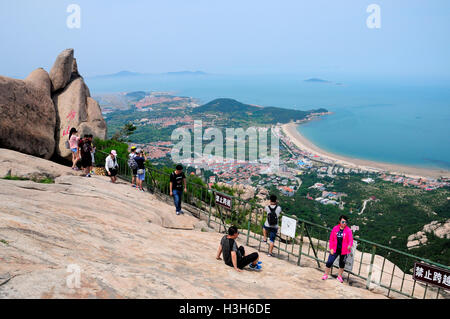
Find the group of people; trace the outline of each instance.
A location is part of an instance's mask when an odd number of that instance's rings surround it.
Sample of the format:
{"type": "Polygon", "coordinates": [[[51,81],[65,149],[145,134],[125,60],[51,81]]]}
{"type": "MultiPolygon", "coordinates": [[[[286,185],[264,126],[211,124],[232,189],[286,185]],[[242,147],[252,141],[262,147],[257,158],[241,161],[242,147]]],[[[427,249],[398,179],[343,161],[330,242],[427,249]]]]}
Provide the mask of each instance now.
{"type": "Polygon", "coordinates": [[[68,145],[71,151],[72,155],[72,169],[79,170],[78,165],[80,165],[86,177],[91,177],[91,174],[93,174],[93,168],[95,164],[95,152],[96,148],[93,144],[93,135],[89,134],[85,134],[82,138],[77,134],[79,134],[76,128],[71,128],[69,135],[68,141],[68,145]]]}
{"type": "MultiPolygon", "coordinates": [[[[348,225],[348,217],[344,215],[340,215],[338,225],[334,226],[330,235],[329,246],[330,252],[322,280],[328,279],[329,274],[335,260],[339,257],[339,267],[337,280],[343,284],[343,274],[347,257],[350,253],[353,245],[353,238],[352,231],[348,225]]],[[[223,258],[226,265],[232,267],[239,272],[248,265],[251,270],[262,270],[262,263],[259,259],[259,255],[256,251],[246,256],[244,246],[238,247],[235,241],[240,233],[235,225],[228,228],[228,234],[222,237],[217,252],[216,259],[220,260],[223,258]]],[[[263,237],[262,242],[269,244],[268,257],[273,257],[273,249],[278,230],[278,222],[282,209],[277,203],[277,196],[271,195],[269,204],[265,208],[267,215],[263,228],[263,237]],[[269,236],[269,242],[266,241],[269,236]]]]}
{"type": "Polygon", "coordinates": [[[143,182],[145,179],[145,163],[147,159],[145,152],[141,149],[137,149],[136,146],[133,146],[129,155],[128,165],[132,170],[132,187],[140,191],[144,192],[143,186],[143,182]]]}
{"type": "MultiPolygon", "coordinates": [[[[254,252],[247,255],[243,246],[238,247],[236,240],[239,235],[239,229],[235,226],[228,227],[228,234],[223,236],[220,242],[217,252],[216,259],[223,260],[225,264],[240,272],[247,266],[252,270],[262,270],[262,263],[259,259],[259,254],[254,252]]],[[[335,260],[339,257],[339,267],[337,280],[342,283],[343,281],[342,275],[344,270],[347,257],[350,252],[353,245],[353,238],[352,231],[348,225],[348,217],[341,214],[338,225],[334,226],[330,235],[329,246],[330,252],[322,280],[328,279],[329,274],[335,260]]],[[[267,257],[272,257],[275,240],[279,229],[279,220],[282,209],[278,204],[276,195],[271,195],[269,204],[265,207],[266,215],[266,219],[263,226],[263,238],[261,241],[269,245],[267,257]]],[[[176,215],[184,214],[181,207],[183,192],[187,192],[187,186],[186,177],[183,171],[183,166],[178,164],[170,176],[170,185],[169,183],[170,196],[173,196],[176,215]]],[[[145,162],[147,158],[144,151],[133,146],[129,155],[128,164],[132,171],[132,186],[138,190],[144,191],[142,184],[145,178],[145,162]]],[[[115,184],[118,167],[116,150],[112,150],[106,160],[105,168],[113,183],[115,184]]]]}

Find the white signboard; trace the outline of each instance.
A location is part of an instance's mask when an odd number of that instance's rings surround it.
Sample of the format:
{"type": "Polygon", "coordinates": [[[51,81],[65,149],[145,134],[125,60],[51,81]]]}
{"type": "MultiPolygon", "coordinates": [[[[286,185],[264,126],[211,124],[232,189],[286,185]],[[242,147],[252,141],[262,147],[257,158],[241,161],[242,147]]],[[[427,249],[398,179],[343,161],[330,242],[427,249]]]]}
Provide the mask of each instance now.
{"type": "Polygon", "coordinates": [[[284,216],[282,216],[281,225],[281,234],[294,238],[295,237],[296,229],[296,223],[297,221],[295,219],[284,216]]]}
{"type": "MultiPolygon", "coordinates": [[[[352,271],[355,253],[356,253],[357,241],[354,240],[351,252],[347,255],[345,266],[344,270],[345,269],[347,271],[352,271]]],[[[333,264],[334,266],[339,267],[339,258],[340,257],[336,258],[333,264]]]]}

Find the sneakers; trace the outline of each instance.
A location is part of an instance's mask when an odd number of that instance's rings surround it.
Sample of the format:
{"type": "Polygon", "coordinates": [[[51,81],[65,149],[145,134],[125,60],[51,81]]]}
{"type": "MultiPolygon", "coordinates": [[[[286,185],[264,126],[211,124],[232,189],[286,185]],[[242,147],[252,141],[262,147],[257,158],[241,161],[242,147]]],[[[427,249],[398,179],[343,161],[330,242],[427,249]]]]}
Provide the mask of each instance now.
{"type": "Polygon", "coordinates": [[[337,279],[340,283],[343,283],[343,278],[340,276],[338,276],[337,279]]]}
{"type": "Polygon", "coordinates": [[[176,215],[180,215],[182,213],[178,211],[177,210],[176,215]]]}
{"type": "Polygon", "coordinates": [[[267,238],[266,240],[262,239],[261,242],[263,243],[267,243],[267,238]]]}
{"type": "Polygon", "coordinates": [[[328,275],[324,274],[326,275],[323,275],[322,280],[327,280],[328,279],[328,275]]]}
{"type": "Polygon", "coordinates": [[[269,253],[266,255],[269,257],[273,257],[273,255],[269,253]]]}
{"type": "Polygon", "coordinates": [[[134,188],[136,188],[136,185],[134,184],[130,185],[134,188]]]}
{"type": "Polygon", "coordinates": [[[262,269],[262,268],[261,264],[256,264],[258,265],[253,266],[253,264],[250,264],[249,267],[251,270],[255,270],[258,271],[262,269]]]}
{"type": "Polygon", "coordinates": [[[144,192],[144,189],[140,189],[141,192],[144,192]]]}
{"type": "Polygon", "coordinates": [[[87,174],[86,177],[91,177],[91,175],[89,174],[87,174]]]}

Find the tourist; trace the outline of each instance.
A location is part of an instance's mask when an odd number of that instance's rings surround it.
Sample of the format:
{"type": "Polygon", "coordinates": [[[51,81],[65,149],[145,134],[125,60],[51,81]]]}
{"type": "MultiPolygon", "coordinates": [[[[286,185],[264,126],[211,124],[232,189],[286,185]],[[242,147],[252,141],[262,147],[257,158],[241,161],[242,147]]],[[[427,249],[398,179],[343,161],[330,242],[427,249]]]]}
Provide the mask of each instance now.
{"type": "Polygon", "coordinates": [[[351,229],[348,226],[348,218],[342,214],[339,219],[339,224],[335,226],[332,230],[329,241],[330,253],[326,266],[325,274],[323,275],[322,280],[326,280],[334,263],[335,259],[339,257],[339,267],[337,279],[338,281],[343,282],[342,276],[348,254],[351,252],[351,248],[353,244],[353,237],[351,229]]]}
{"type": "Polygon", "coordinates": [[[111,177],[111,181],[112,183],[116,183],[117,178],[116,176],[118,172],[118,165],[119,167],[117,160],[117,154],[115,150],[111,150],[110,154],[106,159],[105,168],[107,172],[107,175],[111,177]]]}
{"type": "Polygon", "coordinates": [[[265,210],[267,214],[267,217],[263,227],[263,235],[264,237],[262,241],[267,243],[267,233],[269,233],[269,249],[268,256],[271,257],[273,256],[273,249],[276,236],[278,229],[278,222],[281,211],[281,207],[277,205],[277,199],[276,195],[270,195],[270,204],[265,207],[265,210]]]}
{"type": "Polygon", "coordinates": [[[91,148],[91,157],[92,161],[91,162],[91,166],[89,170],[90,172],[90,174],[94,174],[93,168],[95,165],[95,154],[96,148],[93,143],[93,135],[91,134],[89,134],[88,137],[91,148]]]}
{"type": "Polygon", "coordinates": [[[80,154],[79,153],[78,148],[78,144],[80,139],[77,134],[78,134],[78,132],[75,128],[71,128],[69,135],[69,146],[72,153],[72,169],[75,170],[79,170],[76,164],[79,159],[80,154]]]}
{"type": "Polygon", "coordinates": [[[184,214],[183,213],[181,209],[181,203],[183,192],[183,185],[185,193],[187,191],[186,186],[186,177],[183,171],[183,169],[182,165],[178,164],[175,171],[171,173],[170,178],[170,196],[173,196],[176,210],[176,215],[184,214]]]}
{"type": "Polygon", "coordinates": [[[221,260],[220,256],[222,252],[223,259],[226,265],[233,267],[236,271],[241,272],[245,266],[249,265],[250,269],[255,270],[261,270],[262,267],[260,262],[258,262],[259,256],[257,252],[252,253],[246,257],[245,251],[243,246],[237,247],[235,240],[239,234],[238,230],[236,226],[231,226],[228,230],[228,235],[223,236],[219,245],[216,257],[217,260],[221,260]]]}
{"type": "Polygon", "coordinates": [[[138,148],[137,153],[137,154],[134,158],[134,159],[138,165],[137,172],[136,185],[136,189],[137,189],[143,192],[144,191],[143,186],[143,182],[145,178],[145,162],[147,158],[143,150],[139,149],[138,148]]]}
{"type": "Polygon", "coordinates": [[[129,155],[128,165],[132,171],[132,187],[136,187],[137,172],[138,168],[137,169],[137,164],[134,160],[135,157],[137,156],[136,151],[136,146],[132,146],[131,149],[131,151],[129,155]]]}
{"type": "Polygon", "coordinates": [[[89,141],[88,135],[84,135],[83,139],[79,140],[78,146],[81,156],[81,165],[84,171],[85,176],[87,177],[91,177],[90,173],[90,169],[92,165],[91,147],[91,143],[89,141]]]}

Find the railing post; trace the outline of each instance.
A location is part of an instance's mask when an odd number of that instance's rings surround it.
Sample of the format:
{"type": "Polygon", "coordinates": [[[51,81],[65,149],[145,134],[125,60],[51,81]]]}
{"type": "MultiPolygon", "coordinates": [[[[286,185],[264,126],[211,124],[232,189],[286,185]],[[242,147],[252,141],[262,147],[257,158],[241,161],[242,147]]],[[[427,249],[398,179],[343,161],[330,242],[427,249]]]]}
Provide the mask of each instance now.
{"type": "Polygon", "coordinates": [[[253,205],[251,205],[250,208],[250,212],[248,218],[247,236],[246,244],[248,247],[249,241],[250,230],[251,224],[251,218],[253,209],[253,205]]]}
{"type": "Polygon", "coordinates": [[[375,258],[376,246],[374,245],[372,249],[371,258],[371,260],[369,268],[369,272],[366,285],[366,289],[369,289],[371,280],[372,273],[374,260],[375,258]]]}
{"type": "Polygon", "coordinates": [[[304,228],[304,222],[302,222],[301,229],[300,240],[299,249],[299,253],[297,263],[298,266],[300,266],[301,257],[302,253],[303,242],[304,228]]]}

